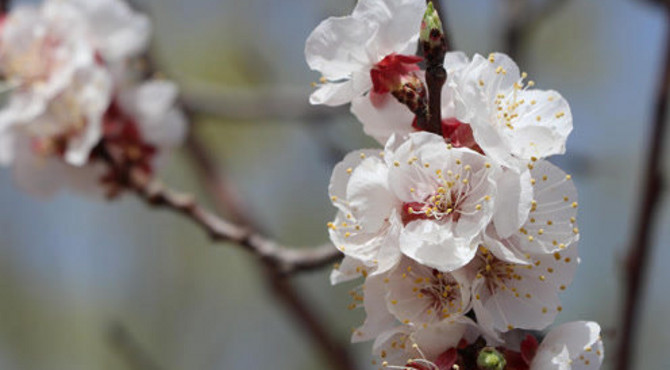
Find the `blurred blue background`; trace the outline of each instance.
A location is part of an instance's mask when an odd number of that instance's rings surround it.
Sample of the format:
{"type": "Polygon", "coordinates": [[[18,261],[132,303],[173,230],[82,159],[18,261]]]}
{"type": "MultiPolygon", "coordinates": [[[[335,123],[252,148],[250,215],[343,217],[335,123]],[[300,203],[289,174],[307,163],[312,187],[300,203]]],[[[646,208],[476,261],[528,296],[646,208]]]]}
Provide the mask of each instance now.
{"type": "MultiPolygon", "coordinates": [[[[109,204],[64,193],[51,200],[32,199],[15,186],[10,170],[2,170],[0,176],[0,369],[54,370],[130,369],[106,336],[112,323],[123,323],[139,346],[165,370],[196,369],[327,369],[311,343],[269,293],[252,257],[233,246],[211,246],[206,236],[187,221],[169,213],[152,210],[130,195],[109,204]]],[[[571,103],[575,129],[568,143],[568,155],[552,160],[574,176],[580,193],[581,264],[573,285],[563,294],[564,308],[558,322],[586,319],[599,321],[605,330],[606,355],[614,354],[613,335],[620,327],[622,261],[640,195],[643,154],[647,148],[653,95],[658,81],[666,25],[661,10],[640,0],[572,0],[523,39],[520,64],[542,88],[559,90],[571,103]]],[[[317,74],[309,71],[303,56],[304,41],[311,30],[325,17],[350,13],[354,0],[227,0],[147,0],[138,2],[150,9],[155,22],[155,49],[167,75],[192,88],[218,86],[229,92],[274,88],[286,89],[306,100],[317,74]]],[[[327,239],[325,224],[335,213],[326,196],[330,171],[342,152],[375,145],[348,114],[313,120],[203,119],[198,131],[241,192],[245,206],[275,238],[294,245],[317,245],[327,239]]],[[[660,368],[670,365],[666,352],[670,345],[670,294],[665,283],[670,277],[670,212],[665,195],[658,219],[646,292],[635,369],[660,368]]],[[[502,50],[506,0],[457,1],[446,0],[447,24],[457,48],[471,54],[502,50]]],[[[364,313],[347,311],[349,286],[329,287],[327,270],[298,277],[300,291],[322,310],[335,337],[347,338],[350,328],[361,322],[364,313]]],[[[192,192],[207,201],[187,155],[180,151],[160,175],[172,186],[192,192]]],[[[361,364],[370,364],[370,343],[352,346],[361,364]]],[[[670,164],[665,150],[665,174],[670,164]]]]}

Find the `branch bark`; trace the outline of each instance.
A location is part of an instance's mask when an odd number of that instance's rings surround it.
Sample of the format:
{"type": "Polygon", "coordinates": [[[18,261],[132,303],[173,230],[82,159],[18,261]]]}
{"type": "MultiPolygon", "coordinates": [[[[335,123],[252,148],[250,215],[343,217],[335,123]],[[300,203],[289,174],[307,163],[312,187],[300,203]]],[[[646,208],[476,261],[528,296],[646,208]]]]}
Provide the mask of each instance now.
{"type": "MultiPolygon", "coordinates": [[[[291,269],[287,271],[285,267],[270,260],[261,260],[260,266],[265,276],[268,286],[277,299],[284,303],[288,312],[293,318],[296,323],[302,327],[318,347],[333,369],[342,370],[350,370],[355,369],[354,363],[344,344],[335,339],[316,310],[311,306],[308,299],[297,290],[293,282],[289,278],[291,273],[322,267],[340,258],[339,253],[332,245],[325,245],[322,251],[328,255],[336,255],[334,259],[325,258],[301,259],[299,264],[293,264],[291,269]]],[[[227,212],[237,222],[259,231],[260,227],[247,213],[241,205],[240,200],[233,186],[222,176],[204,144],[197,138],[193,124],[191,133],[187,141],[187,148],[191,154],[197,169],[199,169],[201,179],[215,199],[220,212],[227,212]]]]}
{"type": "Polygon", "coordinates": [[[633,352],[636,342],[636,330],[643,305],[645,281],[655,224],[655,218],[661,198],[662,188],[662,158],[668,112],[668,98],[670,94],[670,6],[665,3],[666,27],[666,35],[665,54],[662,75],[656,96],[651,135],[651,141],[647,155],[641,195],[639,214],[629,246],[629,253],[626,263],[626,286],[622,316],[623,327],[619,340],[618,358],[616,362],[617,369],[624,370],[632,368],[633,352]]]}
{"type": "Polygon", "coordinates": [[[248,251],[263,261],[275,267],[282,274],[293,274],[297,272],[313,270],[338,261],[341,257],[341,253],[331,244],[327,244],[314,248],[295,248],[283,246],[270,239],[266,238],[253,230],[226,221],[199,205],[191,195],[176,192],[166,187],[159,182],[148,177],[143,172],[130,170],[126,186],[150,205],[167,209],[181,214],[207,232],[214,241],[221,242],[229,242],[237,245],[248,251]]]}

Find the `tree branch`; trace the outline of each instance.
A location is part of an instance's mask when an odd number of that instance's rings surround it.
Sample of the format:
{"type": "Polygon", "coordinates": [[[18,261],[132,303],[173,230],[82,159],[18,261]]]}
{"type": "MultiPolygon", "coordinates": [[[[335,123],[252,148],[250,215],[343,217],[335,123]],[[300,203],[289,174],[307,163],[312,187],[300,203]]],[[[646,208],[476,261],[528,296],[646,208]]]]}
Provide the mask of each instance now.
{"type": "Polygon", "coordinates": [[[649,259],[649,255],[655,223],[655,218],[661,198],[662,184],[662,159],[668,111],[668,99],[670,92],[670,6],[665,2],[666,22],[666,35],[665,56],[662,75],[656,96],[651,135],[651,141],[647,155],[641,195],[639,214],[629,246],[629,253],[626,263],[626,287],[622,317],[623,327],[619,340],[618,358],[616,362],[617,369],[622,370],[633,368],[632,364],[633,350],[636,343],[636,329],[643,306],[644,281],[649,259]]]}
{"type": "Polygon", "coordinates": [[[341,254],[332,244],[327,244],[314,248],[292,248],[283,246],[247,228],[227,222],[199,205],[191,195],[179,193],[169,189],[157,181],[153,180],[140,171],[130,170],[126,185],[150,205],[167,209],[180,213],[207,232],[214,241],[233,243],[247,250],[260,259],[273,266],[282,274],[290,274],[302,271],[314,270],[335,262],[341,258],[341,254]]]}
{"type": "MultiPolygon", "coordinates": [[[[321,319],[305,298],[301,296],[288,278],[291,273],[322,267],[340,258],[339,254],[333,246],[327,244],[321,251],[327,255],[311,259],[300,258],[298,263],[292,264],[290,269],[281,266],[286,263],[279,264],[273,261],[262,260],[262,265],[268,286],[278,299],[286,305],[288,313],[292,315],[294,319],[310,336],[334,369],[345,370],[354,370],[353,362],[345,346],[334,338],[321,319]],[[334,255],[336,258],[330,259],[330,255],[334,255]]],[[[233,188],[220,173],[210,156],[206,147],[199,141],[192,127],[191,134],[187,140],[187,148],[191,154],[200,173],[201,179],[215,199],[220,211],[229,212],[235,221],[258,230],[259,226],[255,224],[240,203],[239,198],[233,188]]]]}

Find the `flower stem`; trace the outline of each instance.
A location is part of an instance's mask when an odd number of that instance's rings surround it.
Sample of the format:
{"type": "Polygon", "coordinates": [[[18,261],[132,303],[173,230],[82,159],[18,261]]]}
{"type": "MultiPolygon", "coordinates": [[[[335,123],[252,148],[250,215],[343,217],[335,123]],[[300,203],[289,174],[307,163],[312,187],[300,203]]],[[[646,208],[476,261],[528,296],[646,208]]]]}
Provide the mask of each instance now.
{"type": "Polygon", "coordinates": [[[445,55],[447,51],[447,43],[442,26],[440,16],[434,6],[432,1],[429,1],[427,10],[422,23],[420,36],[421,46],[426,62],[426,81],[428,89],[428,111],[427,130],[437,134],[441,134],[441,91],[447,77],[446,71],[443,65],[445,55]]]}

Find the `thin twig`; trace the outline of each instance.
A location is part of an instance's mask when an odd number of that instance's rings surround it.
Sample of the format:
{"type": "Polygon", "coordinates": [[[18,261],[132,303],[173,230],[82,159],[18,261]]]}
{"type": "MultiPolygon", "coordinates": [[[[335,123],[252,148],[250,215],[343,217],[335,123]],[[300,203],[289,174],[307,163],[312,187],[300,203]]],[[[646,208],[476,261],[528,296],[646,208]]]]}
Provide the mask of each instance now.
{"type": "Polygon", "coordinates": [[[130,369],[137,370],[161,370],[161,368],[153,358],[140,346],[127,328],[121,322],[113,322],[109,327],[107,333],[107,339],[111,347],[117,351],[124,359],[130,369]]]}
{"type": "MultiPolygon", "coordinates": [[[[294,285],[289,279],[289,274],[282,271],[277,263],[262,261],[266,263],[261,263],[269,288],[288,308],[288,313],[292,315],[294,319],[307,332],[324,355],[333,369],[342,370],[350,370],[354,369],[353,363],[345,346],[332,337],[332,333],[327,328],[307,299],[299,294],[294,285]]],[[[192,132],[187,142],[187,148],[191,154],[198,169],[203,182],[214,197],[220,211],[229,213],[236,222],[258,230],[259,226],[252,219],[240,202],[233,187],[219,171],[216,167],[206,147],[198,139],[192,127],[192,132]]],[[[325,259],[314,262],[319,265],[332,264],[332,260],[325,259]]],[[[330,253],[336,253],[333,246],[327,246],[326,252],[331,249],[330,253]]]]}
{"type": "Polygon", "coordinates": [[[670,92],[670,6],[665,3],[666,19],[666,33],[665,58],[663,66],[663,74],[656,95],[655,108],[652,125],[651,141],[647,155],[641,195],[639,215],[637,221],[629,247],[629,253],[626,263],[626,289],[624,298],[623,323],[618,350],[617,369],[626,370],[631,368],[633,352],[636,342],[636,331],[640,313],[643,307],[644,281],[649,260],[649,255],[658,207],[661,200],[662,182],[662,159],[668,111],[668,99],[670,92]]]}
{"type": "Polygon", "coordinates": [[[293,248],[283,246],[249,229],[226,221],[199,205],[191,195],[179,193],[168,188],[157,181],[150,178],[140,171],[131,171],[128,177],[126,185],[149,204],[154,206],[168,209],[180,213],[207,232],[214,241],[233,243],[247,250],[257,257],[266,262],[275,265],[282,274],[290,274],[302,271],[314,270],[336,262],[341,258],[341,253],[329,243],[315,248],[293,248]]]}
{"type": "MultiPolygon", "coordinates": [[[[307,105],[306,93],[301,92],[291,97],[284,92],[272,91],[260,99],[257,94],[252,94],[241,100],[241,89],[233,89],[222,97],[220,88],[214,100],[212,94],[202,95],[182,93],[179,101],[191,124],[191,132],[186,145],[196,164],[201,178],[214,198],[220,211],[228,213],[236,222],[241,223],[244,227],[231,224],[219,218],[196,204],[191,197],[175,193],[139,173],[131,173],[128,184],[141,197],[152,204],[181,212],[207,231],[214,239],[234,242],[253,253],[262,265],[268,284],[276,296],[283,302],[298,324],[302,326],[319,347],[333,369],[340,370],[355,370],[354,364],[345,346],[334,338],[306,299],[302,298],[289,279],[289,275],[302,271],[318,269],[331,264],[341,259],[341,253],[330,244],[315,248],[299,250],[280,246],[276,243],[258,234],[259,227],[247,213],[233,187],[209,155],[207,149],[196,137],[194,121],[196,113],[213,114],[221,117],[239,119],[286,119],[309,118],[315,121],[326,114],[307,105]]],[[[160,64],[150,55],[146,55],[147,72],[155,74],[160,64]]]]}

